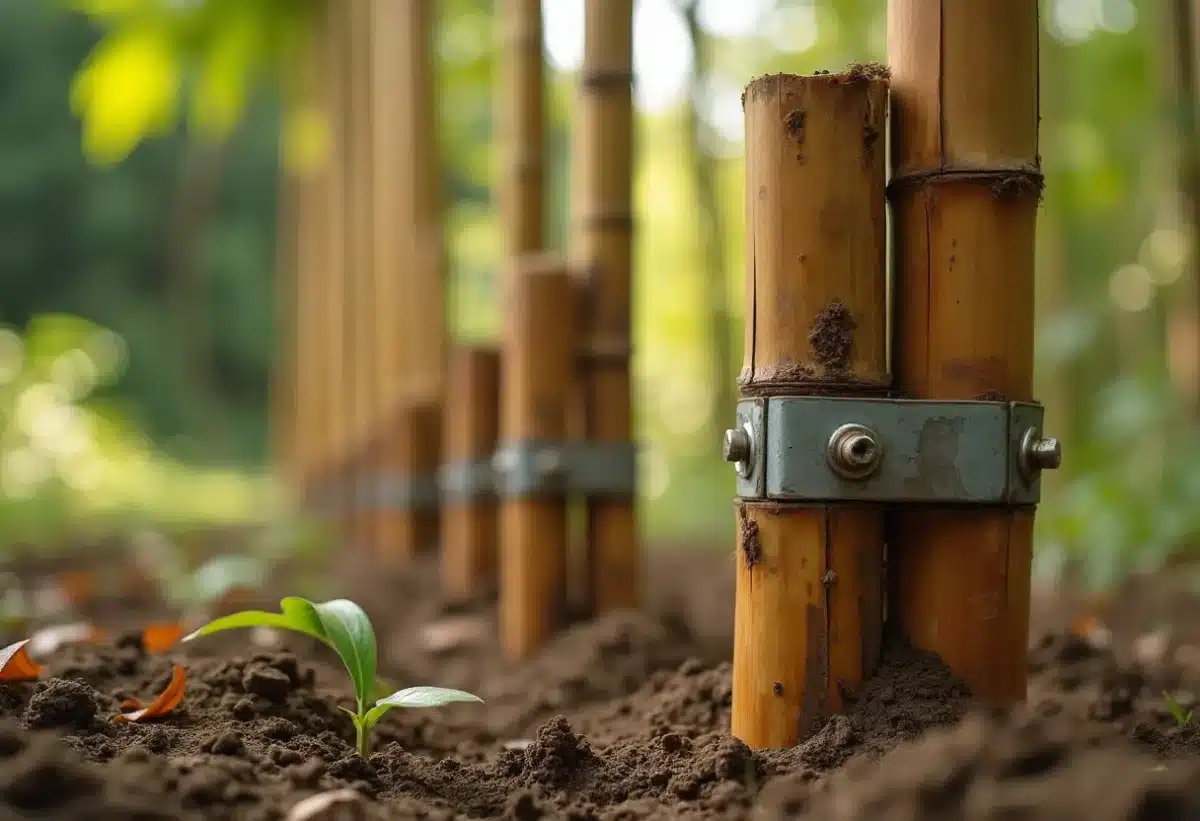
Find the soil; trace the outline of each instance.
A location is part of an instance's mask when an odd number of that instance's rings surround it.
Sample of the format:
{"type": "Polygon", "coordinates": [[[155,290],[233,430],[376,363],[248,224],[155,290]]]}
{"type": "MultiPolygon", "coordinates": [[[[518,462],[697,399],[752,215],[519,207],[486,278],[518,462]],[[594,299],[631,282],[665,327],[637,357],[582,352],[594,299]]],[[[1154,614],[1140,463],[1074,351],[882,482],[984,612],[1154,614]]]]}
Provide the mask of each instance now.
{"type": "Polygon", "coordinates": [[[496,652],[490,608],[449,608],[439,600],[434,562],[420,561],[400,578],[382,581],[365,566],[345,576],[338,594],[353,596],[372,614],[380,641],[381,673],[400,684],[437,684],[476,691],[487,704],[392,712],[379,724],[371,757],[355,757],[345,675],[328,651],[299,636],[232,633],[147,655],[133,627],[154,615],[152,605],[107,606],[113,642],[64,647],[39,660],[48,668],[38,683],[0,683],[0,819],[283,819],[308,796],[342,790],[317,819],[563,818],[584,821],[663,819],[995,819],[1012,820],[1200,819],[1200,729],[1172,718],[1163,691],[1189,710],[1200,692],[1199,608],[1193,595],[1166,588],[1185,575],[1177,571],[1131,584],[1121,596],[1121,617],[1081,637],[1064,628],[1077,615],[1060,589],[1038,603],[1029,657],[1030,698],[1018,708],[1002,711],[977,706],[937,659],[889,635],[880,671],[854,695],[846,714],[825,719],[794,749],[752,751],[729,735],[733,553],[655,553],[650,572],[652,599],[644,613],[616,613],[571,627],[527,664],[506,663],[496,652]],[[123,701],[132,697],[148,701],[164,687],[176,662],[186,665],[189,683],[182,704],[169,715],[142,723],[113,723],[123,701]]]}

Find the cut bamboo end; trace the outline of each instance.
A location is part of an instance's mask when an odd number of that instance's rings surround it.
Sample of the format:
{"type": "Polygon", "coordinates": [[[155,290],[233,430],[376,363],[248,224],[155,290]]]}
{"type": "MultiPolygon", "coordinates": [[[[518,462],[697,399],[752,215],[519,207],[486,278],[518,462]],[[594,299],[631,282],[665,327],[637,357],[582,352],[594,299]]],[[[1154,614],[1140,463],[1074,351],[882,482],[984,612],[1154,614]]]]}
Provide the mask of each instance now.
{"type": "MultiPolygon", "coordinates": [[[[502,379],[501,422],[502,441],[510,446],[529,442],[562,443],[567,434],[567,411],[573,366],[574,334],[572,286],[562,259],[555,254],[519,257],[509,283],[502,379]]],[[[564,494],[547,490],[503,497],[501,503],[501,577],[500,606],[501,634],[506,653],[512,658],[525,658],[542,646],[563,622],[567,597],[567,500],[564,494]]]]}
{"type": "MultiPolygon", "coordinates": [[[[883,131],[887,89],[886,71],[875,67],[859,67],[839,75],[763,77],[749,85],[745,99],[747,146],[747,287],[746,358],[742,389],[744,395],[866,394],[886,390],[889,384],[886,354],[886,310],[883,131]]],[[[820,718],[843,709],[845,698],[878,666],[883,620],[883,510],[851,504],[798,505],[739,500],[732,720],[732,733],[753,748],[793,746],[820,718]]]]}
{"type": "Polygon", "coordinates": [[[379,537],[379,554],[385,565],[396,567],[405,565],[415,554],[436,547],[439,534],[439,518],[435,494],[429,488],[436,478],[441,456],[441,406],[429,404],[411,404],[403,407],[395,414],[388,433],[389,439],[383,447],[383,467],[377,476],[400,484],[412,481],[413,495],[399,505],[384,498],[379,537]],[[425,497],[435,495],[433,502],[425,497]]]}
{"type": "Polygon", "coordinates": [[[745,93],[747,224],[747,325],[742,390],[761,394],[817,385],[827,389],[843,386],[852,393],[889,384],[886,356],[885,205],[884,131],[889,83],[882,69],[858,69],[839,74],[809,76],[771,75],[752,81],[745,93]]]}
{"type": "MultiPolygon", "coordinates": [[[[493,348],[463,346],[452,351],[448,371],[448,395],[445,424],[444,465],[451,468],[482,463],[494,454],[498,441],[501,362],[499,351],[493,348]]],[[[442,581],[445,597],[452,601],[476,600],[492,595],[496,590],[498,533],[497,506],[494,496],[457,499],[451,493],[443,503],[442,581]]]]}
{"type": "Polygon", "coordinates": [[[843,710],[845,698],[877,667],[882,633],[882,511],[738,502],[737,574],[733,666],[732,734],[752,748],[793,747],[823,716],[843,710]]]}

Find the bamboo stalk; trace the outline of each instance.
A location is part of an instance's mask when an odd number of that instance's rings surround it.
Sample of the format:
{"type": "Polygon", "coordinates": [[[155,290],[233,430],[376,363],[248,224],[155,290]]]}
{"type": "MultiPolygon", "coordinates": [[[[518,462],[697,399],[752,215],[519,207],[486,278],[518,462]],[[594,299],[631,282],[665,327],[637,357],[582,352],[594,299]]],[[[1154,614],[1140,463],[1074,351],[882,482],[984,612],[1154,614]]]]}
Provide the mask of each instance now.
{"type": "Polygon", "coordinates": [[[510,257],[542,249],[544,234],[544,146],[542,20],[540,0],[501,0],[499,11],[502,36],[502,71],[496,118],[503,162],[499,201],[505,235],[505,254],[510,257]]]}
{"type": "Polygon", "coordinates": [[[345,496],[346,458],[349,450],[347,388],[345,377],[346,335],[346,291],[345,160],[347,137],[343,116],[346,76],[345,70],[348,22],[345,4],[330,2],[326,4],[325,28],[322,49],[324,107],[329,124],[329,154],[315,195],[320,201],[321,240],[319,244],[323,259],[322,290],[318,298],[324,312],[322,339],[325,363],[320,378],[322,399],[320,410],[325,439],[319,458],[322,483],[336,494],[328,500],[336,509],[335,517],[341,518],[345,496]]]}
{"type": "MultiPolygon", "coordinates": [[[[386,411],[379,438],[384,481],[421,484],[435,481],[441,440],[446,326],[441,223],[440,164],[437,148],[435,84],[432,55],[435,4],[428,0],[379,3],[376,14],[377,71],[391,80],[375,99],[379,187],[390,189],[377,200],[377,264],[384,266],[385,290],[393,307],[385,310],[391,322],[383,338],[389,365],[386,411]]],[[[436,509],[415,501],[413,506],[385,506],[380,524],[380,550],[388,563],[403,564],[415,551],[436,543],[438,522],[436,509]]]]}
{"type": "MultiPolygon", "coordinates": [[[[496,449],[498,439],[501,361],[498,350],[487,347],[462,346],[452,351],[448,374],[448,402],[445,415],[444,452],[447,466],[452,469],[471,464],[487,464],[496,449]]],[[[446,494],[443,504],[443,551],[442,575],[444,595],[451,601],[479,600],[495,593],[497,574],[497,504],[493,494],[481,498],[463,491],[461,496],[446,494]]]]}
{"type": "MultiPolygon", "coordinates": [[[[633,114],[632,109],[632,0],[587,0],[585,7],[585,42],[580,94],[574,135],[578,181],[574,190],[575,266],[585,325],[580,361],[583,422],[576,425],[590,442],[631,443],[633,434],[632,411],[631,359],[633,114]]],[[[594,614],[637,605],[641,595],[641,563],[635,512],[635,494],[588,498],[586,519],[587,591],[588,607],[594,614]]]]}
{"type": "MultiPolygon", "coordinates": [[[[747,246],[745,363],[739,382],[745,396],[881,393],[887,389],[883,126],[886,114],[887,82],[882,72],[860,67],[843,74],[810,76],[776,75],[755,79],[745,92],[747,246]]],[[[841,504],[782,504],[739,500],[732,717],[732,733],[752,748],[791,746],[823,715],[841,710],[845,691],[856,687],[877,665],[882,627],[883,511],[878,507],[841,504]]]]}
{"type": "MultiPolygon", "coordinates": [[[[1038,153],[1038,16],[1036,0],[982,0],[970,3],[893,0],[889,5],[889,49],[892,66],[892,182],[889,188],[895,226],[896,374],[899,387],[914,398],[1031,400],[1033,366],[1033,269],[1036,213],[1042,185],[1038,153]]],[[[901,511],[895,516],[889,550],[889,611],[917,645],[937,653],[981,698],[1008,704],[1025,695],[1033,508],[901,511]]]]}
{"type": "MultiPolygon", "coordinates": [[[[501,402],[501,429],[503,443],[510,445],[526,442],[562,443],[566,433],[566,417],[573,364],[573,293],[564,262],[551,254],[519,258],[513,271],[506,314],[501,402]]],[[[567,501],[564,493],[548,490],[542,492],[504,493],[500,507],[501,568],[500,605],[501,637],[509,658],[526,658],[542,646],[564,622],[567,587],[567,501]]]]}
{"type": "Polygon", "coordinates": [[[353,468],[359,498],[351,518],[351,535],[357,543],[374,543],[379,519],[377,507],[369,501],[374,496],[376,468],[379,462],[375,440],[379,435],[374,393],[375,307],[377,302],[373,261],[373,200],[372,57],[373,0],[345,0],[349,17],[348,85],[346,114],[348,133],[347,179],[348,183],[347,212],[347,258],[350,314],[347,319],[351,342],[347,371],[350,384],[353,468]]]}

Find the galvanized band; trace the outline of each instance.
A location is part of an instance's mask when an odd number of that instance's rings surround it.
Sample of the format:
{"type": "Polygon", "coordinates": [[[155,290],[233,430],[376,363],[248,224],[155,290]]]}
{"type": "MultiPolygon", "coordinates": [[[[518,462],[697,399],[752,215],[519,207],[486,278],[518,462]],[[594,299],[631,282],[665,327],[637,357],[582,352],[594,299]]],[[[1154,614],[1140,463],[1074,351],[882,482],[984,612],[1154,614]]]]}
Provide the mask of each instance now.
{"type": "Polygon", "coordinates": [[[636,494],[637,463],[635,446],[629,443],[581,442],[554,442],[526,440],[506,444],[499,449],[492,462],[498,494],[505,497],[536,497],[555,498],[574,493],[588,498],[605,497],[630,498],[636,494]]]}
{"type": "Polygon", "coordinates": [[[1030,438],[1039,436],[1044,414],[1042,406],[1033,403],[988,401],[940,401],[881,398],[801,397],[787,396],[744,399],[737,406],[737,427],[727,435],[727,458],[738,463],[737,494],[740,498],[793,502],[861,502],[968,505],[1030,505],[1040,501],[1040,470],[1028,469],[1030,438]],[[845,449],[865,441],[867,449],[856,455],[845,449]],[[849,464],[861,457],[869,470],[849,464]]]}
{"type": "Polygon", "coordinates": [[[439,489],[436,474],[420,474],[413,476],[395,472],[386,472],[364,478],[359,485],[361,506],[375,509],[394,511],[427,511],[437,509],[440,501],[439,489]]]}
{"type": "Polygon", "coordinates": [[[496,494],[496,480],[492,457],[472,460],[465,460],[443,465],[439,473],[439,485],[444,499],[448,501],[464,502],[494,498],[496,494]]]}

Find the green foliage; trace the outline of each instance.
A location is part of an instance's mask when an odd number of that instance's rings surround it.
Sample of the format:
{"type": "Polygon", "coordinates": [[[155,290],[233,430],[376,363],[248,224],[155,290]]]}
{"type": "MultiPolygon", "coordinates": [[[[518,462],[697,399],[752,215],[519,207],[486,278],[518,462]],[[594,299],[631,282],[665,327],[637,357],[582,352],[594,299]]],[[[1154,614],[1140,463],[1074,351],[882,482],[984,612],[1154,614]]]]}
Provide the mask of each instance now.
{"type": "Polygon", "coordinates": [[[355,690],[356,710],[341,709],[350,715],[356,729],[358,753],[365,758],[369,753],[371,731],[379,719],[389,710],[398,707],[433,707],[455,702],[483,702],[477,696],[458,690],[424,686],[405,689],[386,697],[377,698],[380,687],[376,674],[377,654],[375,633],[368,616],[357,604],[343,598],[315,604],[298,596],[281,600],[281,612],[244,611],[215,619],[182,639],[186,641],[221,631],[259,626],[289,630],[307,635],[329,646],[338,654],[351,678],[355,690]],[[374,707],[366,707],[375,698],[374,707]]]}
{"type": "MultiPolygon", "coordinates": [[[[72,109],[82,118],[84,154],[97,163],[108,164],[123,161],[142,140],[169,133],[177,122],[185,89],[191,89],[191,103],[187,120],[201,137],[226,140],[243,116],[252,89],[266,79],[298,95],[295,78],[320,5],[314,0],[203,0],[177,3],[171,0],[68,0],[68,4],[106,28],[107,33],[86,58],[71,89],[72,109]]],[[[310,125],[304,107],[297,109],[297,127],[310,125]]]]}

